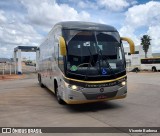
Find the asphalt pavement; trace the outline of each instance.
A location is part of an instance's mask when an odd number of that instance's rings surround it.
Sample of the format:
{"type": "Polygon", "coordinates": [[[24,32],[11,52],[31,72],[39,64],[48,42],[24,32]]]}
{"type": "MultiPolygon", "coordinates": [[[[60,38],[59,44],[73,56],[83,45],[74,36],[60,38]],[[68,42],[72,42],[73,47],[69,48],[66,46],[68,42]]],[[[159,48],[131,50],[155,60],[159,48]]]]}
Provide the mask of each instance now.
{"type": "MultiPolygon", "coordinates": [[[[128,96],[124,99],[97,103],[78,105],[62,105],[58,104],[54,95],[52,92],[45,88],[41,88],[38,83],[36,76],[28,77],[24,79],[20,79],[4,81],[0,81],[0,127],[64,127],[159,127],[160,125],[160,71],[155,73],[128,73],[128,96]]],[[[145,136],[152,135],[157,135],[155,134],[148,134],[143,133],[139,134],[129,133],[121,133],[120,135],[141,135],[145,136]]],[[[75,134],[77,135],[88,136],[89,134],[75,134]]],[[[74,134],[66,134],[64,136],[70,136],[74,134]]],[[[115,136],[118,134],[109,134],[115,136]]],[[[57,134],[55,135],[64,135],[64,134],[57,134]]],[[[98,134],[91,134],[93,136],[98,134]]],[[[100,135],[106,135],[105,133],[100,135]]]]}

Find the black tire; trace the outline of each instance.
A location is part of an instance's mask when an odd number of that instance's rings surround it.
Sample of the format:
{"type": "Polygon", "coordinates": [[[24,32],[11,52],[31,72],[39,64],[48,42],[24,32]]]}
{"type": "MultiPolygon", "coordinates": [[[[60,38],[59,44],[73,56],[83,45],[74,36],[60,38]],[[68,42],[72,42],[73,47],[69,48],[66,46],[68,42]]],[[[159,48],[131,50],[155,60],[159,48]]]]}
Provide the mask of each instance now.
{"type": "Polygon", "coordinates": [[[41,76],[42,75],[38,74],[38,80],[41,87],[42,88],[44,88],[45,87],[43,83],[42,84],[41,76]]]}
{"type": "Polygon", "coordinates": [[[156,67],[152,67],[152,71],[154,72],[158,72],[157,71],[156,67]]]}
{"type": "Polygon", "coordinates": [[[58,84],[57,86],[56,80],[54,84],[55,84],[55,92],[56,98],[59,104],[65,104],[65,103],[61,98],[59,94],[58,88],[58,84]]]}

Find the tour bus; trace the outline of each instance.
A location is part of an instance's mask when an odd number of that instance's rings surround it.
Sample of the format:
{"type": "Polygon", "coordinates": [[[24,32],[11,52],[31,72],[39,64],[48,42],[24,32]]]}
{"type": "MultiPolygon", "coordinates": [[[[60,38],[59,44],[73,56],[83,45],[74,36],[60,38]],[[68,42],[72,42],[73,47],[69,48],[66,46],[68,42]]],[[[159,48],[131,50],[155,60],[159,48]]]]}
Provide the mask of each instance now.
{"type": "Polygon", "coordinates": [[[141,59],[141,69],[146,70],[153,70],[151,71],[155,72],[159,70],[160,70],[160,57],[155,57],[157,58],[149,58],[141,59]]]}
{"type": "Polygon", "coordinates": [[[127,94],[127,83],[126,68],[126,64],[123,46],[121,41],[127,41],[130,46],[130,52],[134,54],[134,44],[132,40],[128,38],[124,37],[120,37],[118,31],[113,27],[108,25],[96,23],[89,22],[73,21],[67,21],[65,22],[61,22],[56,24],[49,33],[46,39],[40,46],[40,56],[38,64],[39,66],[38,77],[39,83],[41,87],[46,87],[50,90],[54,92],[57,99],[60,104],[64,103],[71,104],[79,104],[86,103],[103,101],[115,99],[125,98],[127,94]]]}

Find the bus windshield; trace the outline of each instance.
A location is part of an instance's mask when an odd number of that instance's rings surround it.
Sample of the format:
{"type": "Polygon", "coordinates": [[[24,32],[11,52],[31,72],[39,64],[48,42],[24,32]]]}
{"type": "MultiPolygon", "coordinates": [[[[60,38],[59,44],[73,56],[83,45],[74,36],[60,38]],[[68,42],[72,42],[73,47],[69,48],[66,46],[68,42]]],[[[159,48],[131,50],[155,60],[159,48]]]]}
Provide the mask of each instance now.
{"type": "Polygon", "coordinates": [[[77,74],[89,76],[98,75],[108,76],[109,75],[113,75],[117,73],[121,72],[125,70],[124,57],[122,44],[120,42],[120,37],[118,33],[119,32],[112,32],[84,30],[85,31],[75,30],[63,30],[63,34],[66,41],[67,47],[67,51],[66,62],[67,72],[69,72],[73,74],[77,74]]]}

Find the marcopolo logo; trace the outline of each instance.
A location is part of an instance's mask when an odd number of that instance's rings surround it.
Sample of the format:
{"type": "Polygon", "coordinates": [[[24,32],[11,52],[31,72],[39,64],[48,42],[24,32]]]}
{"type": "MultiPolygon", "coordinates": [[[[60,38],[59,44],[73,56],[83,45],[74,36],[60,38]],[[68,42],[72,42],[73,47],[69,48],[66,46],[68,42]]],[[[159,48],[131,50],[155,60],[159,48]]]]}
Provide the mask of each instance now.
{"type": "Polygon", "coordinates": [[[100,92],[104,92],[104,88],[100,88],[100,92]]]}
{"type": "Polygon", "coordinates": [[[11,130],[11,128],[2,128],[2,133],[12,133],[11,130]]]}

